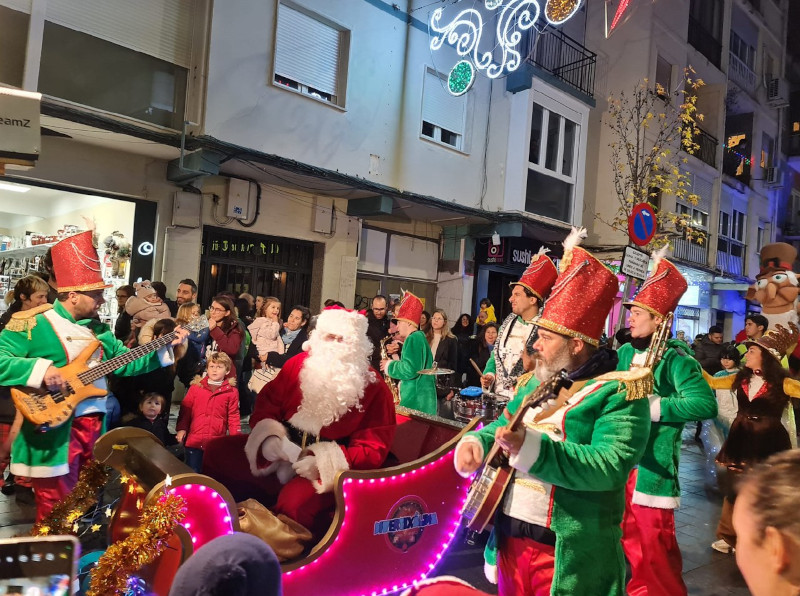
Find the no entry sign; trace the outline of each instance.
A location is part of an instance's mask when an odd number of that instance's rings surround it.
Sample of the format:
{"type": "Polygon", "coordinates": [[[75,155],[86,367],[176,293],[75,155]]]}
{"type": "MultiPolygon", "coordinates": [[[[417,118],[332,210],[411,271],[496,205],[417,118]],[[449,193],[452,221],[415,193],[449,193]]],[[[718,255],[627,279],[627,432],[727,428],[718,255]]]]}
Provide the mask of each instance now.
{"type": "Polygon", "coordinates": [[[649,203],[639,203],[633,209],[628,221],[628,231],[631,242],[638,246],[643,246],[649,243],[655,234],[656,228],[656,218],[654,209],[649,203]]]}

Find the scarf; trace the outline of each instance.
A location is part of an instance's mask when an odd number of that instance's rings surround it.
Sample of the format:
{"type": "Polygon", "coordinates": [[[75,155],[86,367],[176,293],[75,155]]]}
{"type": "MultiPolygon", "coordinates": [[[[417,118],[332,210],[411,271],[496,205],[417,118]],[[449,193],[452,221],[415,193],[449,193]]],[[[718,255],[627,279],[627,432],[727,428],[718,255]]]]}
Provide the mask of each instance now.
{"type": "Polygon", "coordinates": [[[301,327],[294,331],[285,331],[282,336],[283,344],[287,347],[294,341],[302,328],[301,327]]]}

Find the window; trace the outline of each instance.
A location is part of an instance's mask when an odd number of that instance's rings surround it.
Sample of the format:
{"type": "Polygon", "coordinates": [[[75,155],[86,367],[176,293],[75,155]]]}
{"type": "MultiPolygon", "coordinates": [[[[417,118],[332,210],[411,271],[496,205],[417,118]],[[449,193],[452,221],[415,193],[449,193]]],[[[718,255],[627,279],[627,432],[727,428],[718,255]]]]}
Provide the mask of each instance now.
{"type": "Polygon", "coordinates": [[[750,71],[754,71],[755,55],[755,48],[744,41],[735,31],[731,30],[730,43],[730,52],[738,58],[750,71]]]}
{"type": "Polygon", "coordinates": [[[26,52],[27,36],[30,18],[30,0],[0,0],[0,57],[0,83],[16,87],[21,87],[23,82],[23,74],[26,52]]]}
{"type": "Polygon", "coordinates": [[[663,98],[668,98],[671,92],[672,65],[665,59],[660,54],[657,58],[655,82],[657,93],[663,98]],[[660,85],[662,92],[657,92],[660,85]]]}
{"type": "Polygon", "coordinates": [[[769,168],[773,166],[773,157],[775,149],[775,141],[768,135],[762,132],[762,145],[760,157],[760,167],[763,169],[769,168]]]}
{"type": "Polygon", "coordinates": [[[526,211],[561,221],[570,222],[572,215],[572,203],[578,145],[579,125],[573,120],[541,105],[533,103],[525,207],[526,211]]]}
{"type": "Polygon", "coordinates": [[[310,13],[286,2],[278,2],[274,65],[274,82],[279,86],[291,89],[303,94],[337,106],[345,107],[345,78],[349,48],[349,32],[310,13]]]}
{"type": "MultiPolygon", "coordinates": [[[[686,215],[689,219],[689,225],[693,228],[708,233],[708,213],[697,207],[685,204],[680,202],[676,202],[676,213],[679,215],[686,215]]],[[[692,239],[692,243],[699,243],[697,239],[692,239]]]]}
{"type": "Polygon", "coordinates": [[[757,229],[756,248],[756,253],[760,254],[762,247],[763,249],[764,244],[769,242],[768,233],[765,222],[760,222],[757,229]]]}
{"type": "Polygon", "coordinates": [[[734,209],[731,214],[721,211],[719,225],[718,251],[729,254],[735,257],[742,257],[744,252],[745,222],[745,214],[734,209]]]}
{"type": "Polygon", "coordinates": [[[423,88],[422,120],[421,137],[441,143],[460,150],[464,148],[464,136],[467,95],[456,97],[447,91],[447,85],[445,77],[426,67],[423,88]]]}

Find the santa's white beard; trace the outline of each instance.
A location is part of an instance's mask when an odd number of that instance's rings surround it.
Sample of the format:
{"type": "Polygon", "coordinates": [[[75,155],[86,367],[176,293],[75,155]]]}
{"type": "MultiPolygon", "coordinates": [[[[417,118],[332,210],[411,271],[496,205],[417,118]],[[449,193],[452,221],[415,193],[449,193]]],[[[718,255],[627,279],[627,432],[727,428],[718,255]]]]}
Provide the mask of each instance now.
{"type": "Polygon", "coordinates": [[[367,385],[376,380],[374,373],[369,370],[368,352],[364,351],[363,346],[327,341],[312,337],[310,341],[310,352],[304,363],[300,375],[300,386],[303,396],[301,405],[291,422],[299,429],[317,435],[320,429],[335,422],[352,408],[360,409],[360,403],[367,385]]]}
{"type": "Polygon", "coordinates": [[[569,344],[565,343],[562,349],[552,357],[550,362],[545,362],[542,358],[538,359],[534,371],[534,376],[541,382],[546,382],[563,369],[570,371],[572,368],[572,357],[569,348],[569,344]]]}

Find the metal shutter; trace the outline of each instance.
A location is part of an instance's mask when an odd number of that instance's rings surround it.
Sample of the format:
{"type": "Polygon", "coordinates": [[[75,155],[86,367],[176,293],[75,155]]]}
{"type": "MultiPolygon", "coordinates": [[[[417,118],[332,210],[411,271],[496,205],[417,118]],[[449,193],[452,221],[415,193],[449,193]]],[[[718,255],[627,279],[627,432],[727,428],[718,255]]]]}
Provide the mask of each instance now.
{"type": "Polygon", "coordinates": [[[423,120],[452,132],[463,135],[466,101],[466,96],[455,97],[447,91],[447,82],[443,80],[436,74],[426,69],[424,82],[422,116],[423,120]]]}

